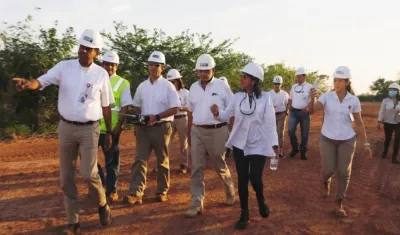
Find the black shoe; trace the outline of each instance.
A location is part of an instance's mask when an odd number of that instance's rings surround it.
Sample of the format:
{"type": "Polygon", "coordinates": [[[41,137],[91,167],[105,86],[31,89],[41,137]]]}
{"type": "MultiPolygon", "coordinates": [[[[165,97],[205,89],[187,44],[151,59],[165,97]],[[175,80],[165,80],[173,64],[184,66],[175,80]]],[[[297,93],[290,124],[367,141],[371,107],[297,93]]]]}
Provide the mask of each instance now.
{"type": "Polygon", "coordinates": [[[400,161],[396,160],[392,160],[392,164],[400,164],[400,161]]]}
{"type": "Polygon", "coordinates": [[[235,227],[237,229],[245,229],[247,226],[249,222],[249,211],[247,210],[241,210],[241,212],[239,220],[236,222],[235,227]]]}
{"type": "Polygon", "coordinates": [[[102,207],[99,207],[99,216],[100,222],[102,226],[107,226],[111,223],[112,217],[112,215],[110,207],[109,208],[108,204],[107,204],[102,207]]]}
{"type": "Polygon", "coordinates": [[[292,150],[290,154],[288,155],[292,158],[294,158],[297,154],[299,151],[300,150],[292,150]]]}
{"type": "Polygon", "coordinates": [[[265,200],[256,200],[258,201],[259,213],[261,217],[266,218],[268,217],[270,212],[269,209],[269,208],[264,201],[265,200]]]}
{"type": "Polygon", "coordinates": [[[304,160],[308,160],[307,156],[306,155],[306,151],[301,151],[301,159],[304,160]]]}
{"type": "Polygon", "coordinates": [[[78,223],[74,224],[68,224],[68,228],[66,230],[62,231],[62,233],[60,234],[67,235],[79,235],[80,233],[80,224],[78,223]]]}

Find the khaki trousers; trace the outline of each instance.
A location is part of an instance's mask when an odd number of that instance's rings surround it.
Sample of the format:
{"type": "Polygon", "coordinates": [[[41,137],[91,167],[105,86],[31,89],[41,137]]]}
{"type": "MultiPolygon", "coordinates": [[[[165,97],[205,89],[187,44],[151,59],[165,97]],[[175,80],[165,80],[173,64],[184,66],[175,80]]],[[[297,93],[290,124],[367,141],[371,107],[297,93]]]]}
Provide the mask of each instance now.
{"type": "Polygon", "coordinates": [[[191,132],[191,156],[192,160],[191,177],[190,185],[192,205],[197,206],[203,206],[203,202],[205,195],[204,172],[207,155],[212,162],[215,170],[219,177],[223,181],[225,192],[228,193],[234,194],[234,187],[229,169],[225,161],[225,145],[228,138],[228,127],[224,126],[216,129],[206,129],[193,125],[191,132]]]}
{"type": "Polygon", "coordinates": [[[97,160],[99,133],[99,122],[89,125],[80,125],[70,124],[63,121],[60,121],[58,128],[60,159],[60,185],[64,195],[64,201],[68,224],[79,223],[79,210],[77,186],[75,180],[77,155],[78,157],[78,150],[80,154],[80,173],[89,187],[89,195],[96,200],[97,205],[100,207],[105,205],[106,203],[105,193],[98,173],[97,160]]]}
{"type": "Polygon", "coordinates": [[[170,122],[165,122],[156,126],[149,127],[138,125],[135,126],[136,143],[136,156],[131,170],[130,187],[130,195],[143,196],[145,191],[146,183],[147,164],[152,150],[154,150],[157,160],[157,187],[156,194],[167,194],[170,184],[169,154],[168,147],[172,130],[170,122]]]}
{"type": "Polygon", "coordinates": [[[320,149],[322,168],[322,179],[323,183],[331,183],[331,178],[336,170],[338,184],[336,198],[337,200],[341,200],[345,198],[348,186],[350,181],[352,162],[356,147],[356,136],[348,140],[333,140],[321,135],[320,140],[320,149]]]}
{"type": "Polygon", "coordinates": [[[280,113],[276,115],[276,124],[278,137],[278,141],[280,149],[280,153],[283,154],[283,150],[284,134],[286,122],[287,115],[284,113],[280,113]]]}
{"type": "Polygon", "coordinates": [[[187,117],[183,117],[183,118],[174,119],[172,123],[172,133],[170,139],[170,143],[171,143],[176,133],[178,133],[180,149],[180,164],[181,164],[187,167],[188,165],[188,148],[187,129],[188,121],[187,117]]]}

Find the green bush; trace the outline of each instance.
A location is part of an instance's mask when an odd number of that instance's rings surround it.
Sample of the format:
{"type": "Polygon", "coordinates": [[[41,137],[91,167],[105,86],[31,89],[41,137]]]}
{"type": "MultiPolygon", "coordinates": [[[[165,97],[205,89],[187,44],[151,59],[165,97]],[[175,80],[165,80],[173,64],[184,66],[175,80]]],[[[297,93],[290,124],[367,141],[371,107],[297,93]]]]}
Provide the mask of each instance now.
{"type": "Polygon", "coordinates": [[[32,133],[32,129],[29,126],[25,125],[21,124],[23,125],[16,125],[14,126],[15,134],[18,136],[27,136],[31,134],[32,133]]]}

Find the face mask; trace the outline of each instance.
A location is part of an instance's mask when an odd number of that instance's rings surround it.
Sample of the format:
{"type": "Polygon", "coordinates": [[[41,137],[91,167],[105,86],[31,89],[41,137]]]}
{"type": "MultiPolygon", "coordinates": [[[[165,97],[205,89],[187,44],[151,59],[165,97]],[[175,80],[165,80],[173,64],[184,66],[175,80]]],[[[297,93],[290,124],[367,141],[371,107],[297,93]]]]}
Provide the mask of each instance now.
{"type": "Polygon", "coordinates": [[[397,95],[397,91],[389,91],[389,96],[391,97],[395,97],[397,95]]]}

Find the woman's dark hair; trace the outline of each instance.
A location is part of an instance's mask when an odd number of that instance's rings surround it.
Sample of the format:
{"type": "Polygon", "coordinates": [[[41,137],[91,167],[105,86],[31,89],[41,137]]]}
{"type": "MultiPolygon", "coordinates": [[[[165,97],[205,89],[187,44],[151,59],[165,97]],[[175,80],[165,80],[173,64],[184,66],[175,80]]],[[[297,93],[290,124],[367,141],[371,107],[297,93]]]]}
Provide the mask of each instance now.
{"type": "Polygon", "coordinates": [[[180,90],[184,88],[185,87],[183,82],[181,78],[175,80],[178,82],[178,90],[180,90]]]}
{"type": "Polygon", "coordinates": [[[250,78],[251,78],[252,81],[255,81],[254,85],[252,87],[253,92],[255,93],[256,98],[257,100],[260,96],[262,91],[260,85],[260,79],[257,78],[249,74],[245,73],[244,74],[250,78]]]}
{"type": "Polygon", "coordinates": [[[351,81],[348,80],[350,79],[347,79],[349,83],[348,84],[346,87],[346,89],[350,94],[355,95],[354,90],[353,90],[351,85],[351,81]]]}

